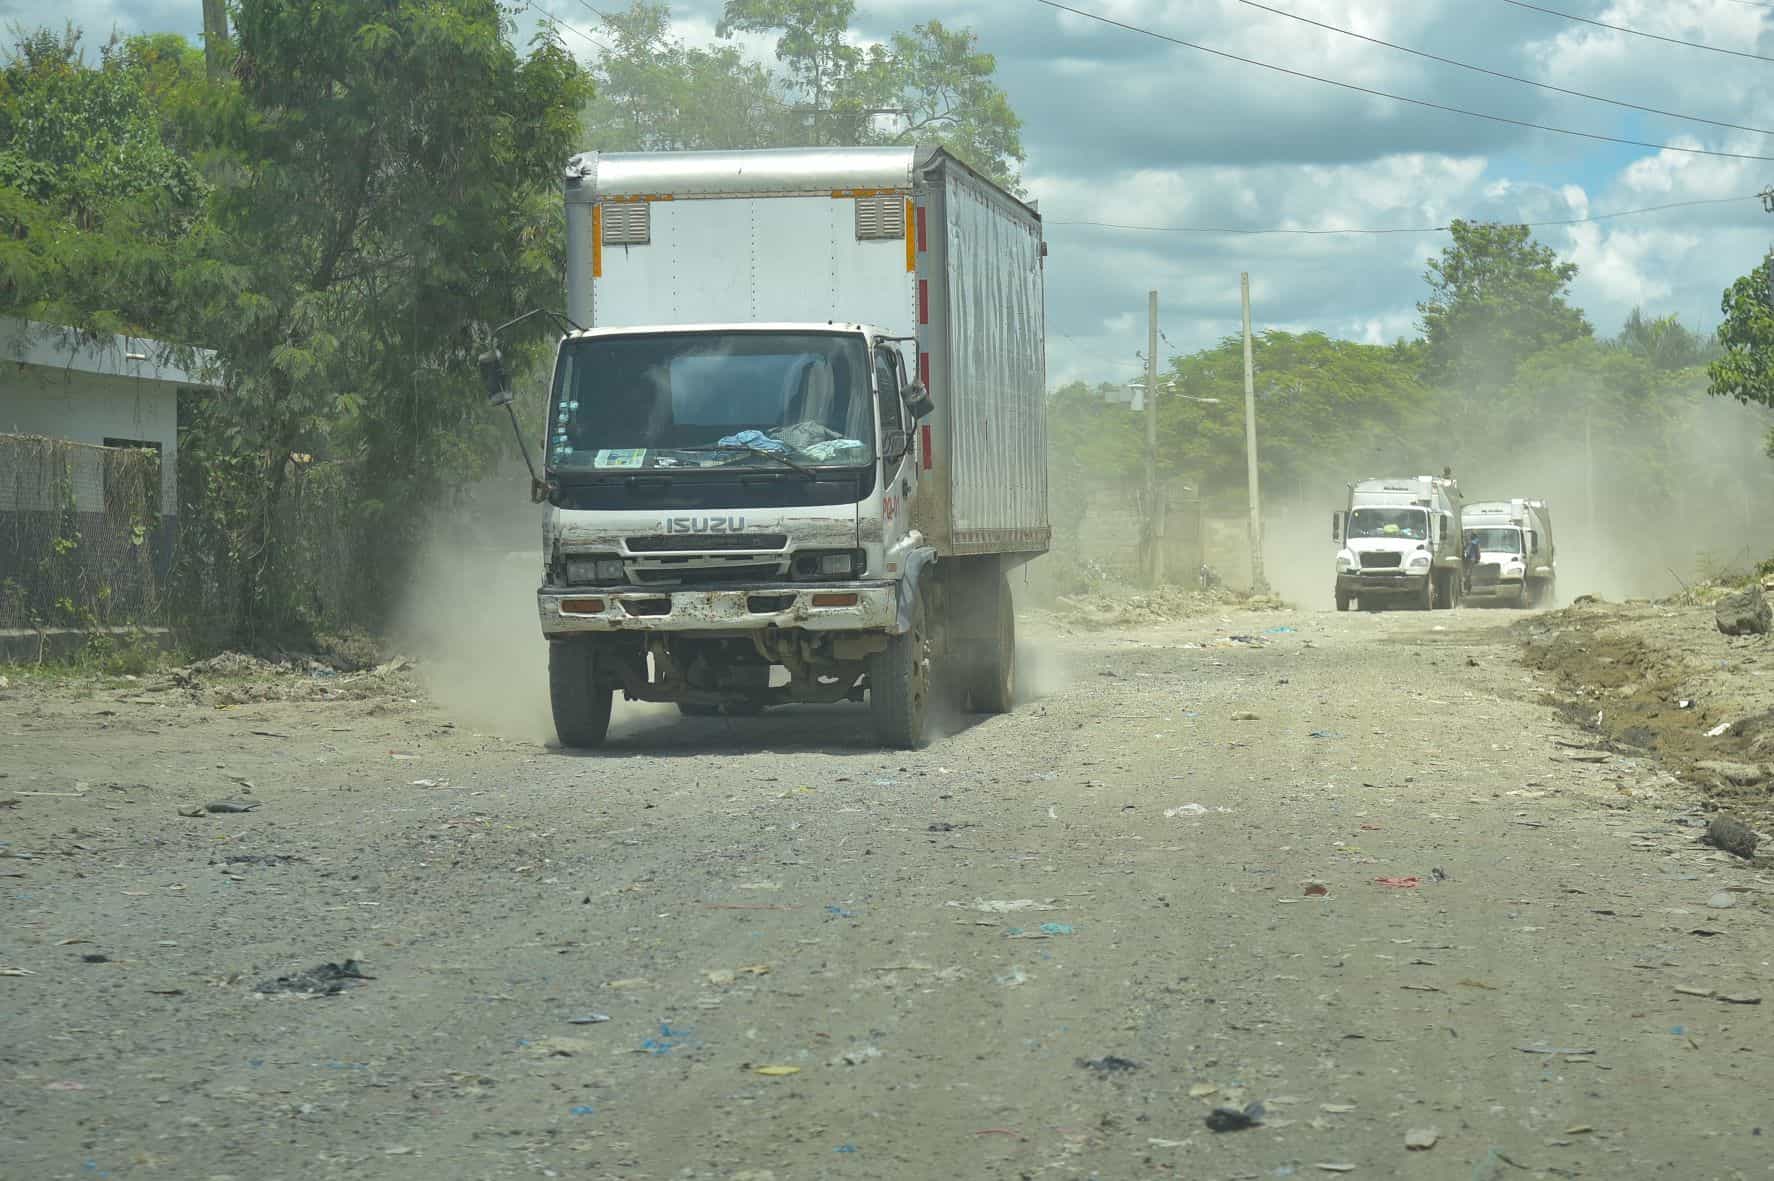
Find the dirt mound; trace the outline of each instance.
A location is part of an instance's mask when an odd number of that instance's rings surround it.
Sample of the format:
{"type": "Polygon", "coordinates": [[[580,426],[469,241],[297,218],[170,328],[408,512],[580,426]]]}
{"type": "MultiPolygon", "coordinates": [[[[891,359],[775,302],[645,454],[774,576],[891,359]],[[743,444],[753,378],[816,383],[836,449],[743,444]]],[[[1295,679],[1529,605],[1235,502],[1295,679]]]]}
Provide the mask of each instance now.
{"type": "Polygon", "coordinates": [[[1622,753],[1653,754],[1673,772],[1718,800],[1765,815],[1774,815],[1768,783],[1774,779],[1774,653],[1765,637],[1736,638],[1719,635],[1706,594],[1690,594],[1660,603],[1610,604],[1592,601],[1524,621],[1515,628],[1523,646],[1523,664],[1554,678],[1556,702],[1570,720],[1622,753]]]}

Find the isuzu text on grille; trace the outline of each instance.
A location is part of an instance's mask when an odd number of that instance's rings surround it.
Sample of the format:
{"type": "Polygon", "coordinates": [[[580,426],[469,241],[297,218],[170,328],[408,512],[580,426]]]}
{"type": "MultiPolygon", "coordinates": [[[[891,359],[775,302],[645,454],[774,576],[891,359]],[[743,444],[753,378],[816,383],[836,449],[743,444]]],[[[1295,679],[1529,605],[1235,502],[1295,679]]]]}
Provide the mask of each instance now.
{"type": "Polygon", "coordinates": [[[704,517],[677,517],[664,519],[662,530],[666,534],[725,533],[739,533],[745,530],[745,518],[741,516],[731,516],[723,517],[708,516],[704,517]]]}

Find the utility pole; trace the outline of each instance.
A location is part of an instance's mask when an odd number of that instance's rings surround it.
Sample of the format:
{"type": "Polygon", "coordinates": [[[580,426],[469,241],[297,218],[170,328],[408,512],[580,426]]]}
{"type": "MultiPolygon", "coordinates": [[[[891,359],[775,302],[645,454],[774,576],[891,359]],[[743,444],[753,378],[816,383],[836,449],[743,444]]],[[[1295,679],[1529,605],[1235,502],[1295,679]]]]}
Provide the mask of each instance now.
{"type": "Polygon", "coordinates": [[[1148,500],[1148,525],[1147,584],[1154,589],[1160,585],[1163,575],[1164,501],[1160,491],[1157,470],[1158,383],[1157,379],[1158,329],[1158,293],[1152,289],[1148,294],[1149,329],[1146,356],[1146,385],[1144,390],[1146,427],[1145,480],[1148,500]]]}
{"type": "Polygon", "coordinates": [[[1249,537],[1253,593],[1264,594],[1268,589],[1263,567],[1258,462],[1254,396],[1254,378],[1249,283],[1248,273],[1241,273],[1241,291],[1245,411],[1249,513],[1249,537]]]}

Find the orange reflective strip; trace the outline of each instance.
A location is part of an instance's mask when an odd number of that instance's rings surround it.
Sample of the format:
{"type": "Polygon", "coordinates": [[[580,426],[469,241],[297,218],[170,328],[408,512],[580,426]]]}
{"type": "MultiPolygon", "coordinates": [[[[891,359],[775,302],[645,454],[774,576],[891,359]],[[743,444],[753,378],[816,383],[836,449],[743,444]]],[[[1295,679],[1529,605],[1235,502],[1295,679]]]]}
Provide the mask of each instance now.
{"type": "Polygon", "coordinates": [[[594,205],[592,215],[592,273],[595,278],[602,276],[602,238],[603,218],[601,205],[594,205]]]}
{"type": "Polygon", "coordinates": [[[913,274],[916,269],[916,239],[912,229],[915,219],[914,202],[908,197],[905,202],[904,232],[906,247],[906,271],[913,274]]]}

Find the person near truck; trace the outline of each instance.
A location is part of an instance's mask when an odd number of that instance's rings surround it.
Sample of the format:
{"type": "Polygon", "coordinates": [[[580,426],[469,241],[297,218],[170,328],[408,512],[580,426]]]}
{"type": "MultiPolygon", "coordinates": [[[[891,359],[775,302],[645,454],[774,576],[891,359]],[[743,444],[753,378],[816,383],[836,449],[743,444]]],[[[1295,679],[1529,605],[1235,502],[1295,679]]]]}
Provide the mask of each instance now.
{"type": "Polygon", "coordinates": [[[1463,587],[1466,592],[1470,592],[1471,588],[1473,570],[1480,560],[1481,556],[1481,547],[1476,531],[1468,531],[1466,535],[1466,542],[1462,557],[1463,571],[1463,587]]]}

